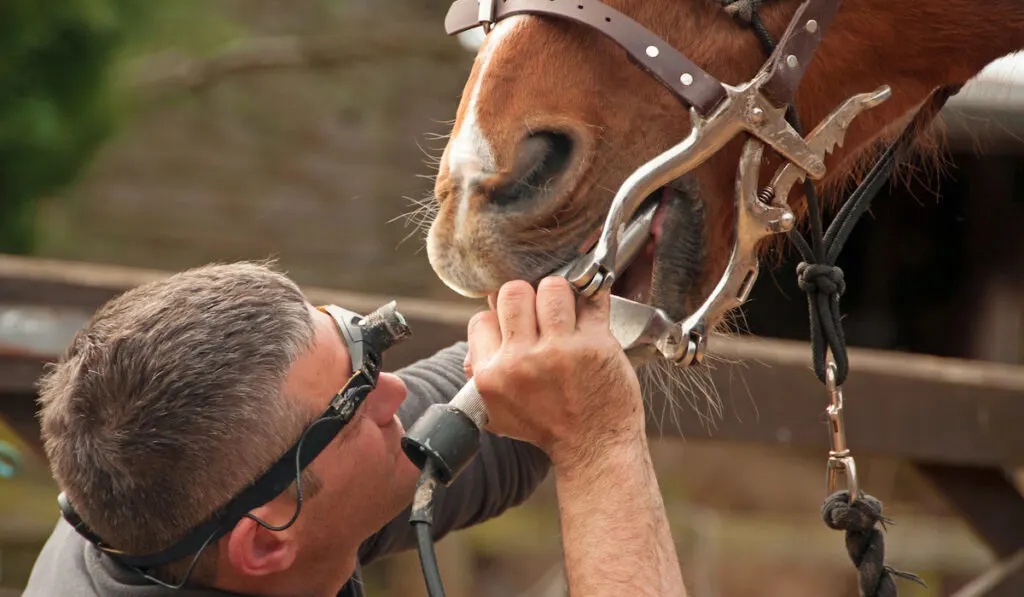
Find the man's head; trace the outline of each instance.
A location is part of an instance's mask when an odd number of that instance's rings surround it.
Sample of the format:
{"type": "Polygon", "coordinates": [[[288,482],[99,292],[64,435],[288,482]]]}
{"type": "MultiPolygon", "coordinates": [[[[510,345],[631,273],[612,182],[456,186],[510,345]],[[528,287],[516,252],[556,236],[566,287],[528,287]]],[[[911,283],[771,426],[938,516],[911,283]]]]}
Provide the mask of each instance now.
{"type": "MultiPolygon", "coordinates": [[[[131,554],[150,553],[168,547],[250,483],[299,439],[305,427],[321,413],[352,373],[348,351],[332,317],[313,308],[293,282],[264,264],[241,263],[197,268],[134,289],[105,304],[76,336],[60,362],[40,382],[42,432],[54,477],[82,518],[107,544],[131,554]]],[[[247,517],[207,552],[198,568],[199,579],[243,590],[252,584],[336,583],[347,577],[344,562],[323,555],[353,558],[358,544],[403,507],[412,493],[401,467],[412,468],[400,451],[401,427],[394,415],[406,392],[397,377],[382,373],[375,390],[348,426],[313,462],[303,476],[303,511],[293,526],[281,532],[270,531],[247,517]]],[[[273,527],[286,523],[296,511],[295,487],[251,513],[273,527]]],[[[172,578],[185,570],[180,563],[163,574],[172,578]]]]}

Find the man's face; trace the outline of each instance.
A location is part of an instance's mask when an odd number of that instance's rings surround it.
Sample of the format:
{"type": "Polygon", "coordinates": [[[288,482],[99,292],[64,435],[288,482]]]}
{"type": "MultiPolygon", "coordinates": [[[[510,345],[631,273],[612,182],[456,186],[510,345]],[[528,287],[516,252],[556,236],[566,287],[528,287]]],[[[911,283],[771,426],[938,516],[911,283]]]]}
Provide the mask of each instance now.
{"type": "MultiPolygon", "coordinates": [[[[352,554],[358,545],[404,509],[411,499],[418,472],[402,451],[400,441],[405,431],[395,413],[406,396],[406,386],[397,376],[381,372],[377,385],[345,428],[309,466],[321,480],[322,486],[315,497],[304,503],[296,524],[300,539],[300,551],[295,563],[297,569],[323,566],[327,574],[343,572],[346,567],[326,554],[352,554]]],[[[285,382],[284,393],[312,417],[321,413],[352,375],[351,360],[344,341],[334,319],[310,306],[315,325],[315,336],[312,348],[296,360],[285,382]]]]}

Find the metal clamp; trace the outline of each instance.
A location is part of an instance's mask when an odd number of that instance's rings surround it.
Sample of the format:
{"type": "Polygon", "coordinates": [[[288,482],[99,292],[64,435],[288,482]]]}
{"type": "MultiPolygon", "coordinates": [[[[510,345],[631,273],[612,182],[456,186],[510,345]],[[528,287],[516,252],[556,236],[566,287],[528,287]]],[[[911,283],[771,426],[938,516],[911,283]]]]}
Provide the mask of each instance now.
{"type": "MultiPolygon", "coordinates": [[[[585,297],[610,288],[635,256],[637,235],[646,240],[650,233],[636,228],[634,215],[644,204],[644,200],[654,191],[700,165],[742,130],[750,133],[743,150],[736,179],[734,245],[724,274],[704,304],[686,320],[674,323],[664,311],[619,297],[612,296],[613,333],[627,351],[655,348],[663,357],[683,367],[700,362],[706,349],[709,323],[745,302],[758,275],[758,246],[768,236],[789,231],[796,220],[786,201],[794,183],[809,176],[814,179],[824,176],[824,157],[842,143],[850,124],[859,114],[884,102],[892,94],[886,85],[871,93],[857,94],[835,108],[804,141],[785,120],[785,109],[777,108],[761,94],[761,86],[770,78],[770,71],[761,71],[754,79],[737,87],[726,86],[728,96],[706,120],[691,108],[692,129],[685,140],[641,166],[629,176],[618,191],[607,214],[601,236],[594,249],[559,271],[585,297]],[[773,177],[773,192],[760,195],[758,189],[761,160],[766,144],[788,160],[773,177]]],[[[854,466],[851,458],[848,466],[837,460],[834,468],[854,466]]]]}
{"type": "Polygon", "coordinates": [[[859,492],[855,461],[846,442],[845,426],[843,416],[843,400],[842,387],[836,384],[836,365],[830,358],[826,370],[826,389],[829,394],[830,401],[826,411],[829,421],[831,449],[829,455],[826,471],[826,487],[828,495],[835,493],[839,474],[845,475],[850,496],[850,504],[856,500],[859,492]]]}
{"type": "MultiPolygon", "coordinates": [[[[807,135],[806,140],[809,147],[823,159],[837,147],[841,147],[850,126],[855,118],[867,110],[876,107],[891,97],[891,88],[887,85],[883,85],[872,92],[854,95],[838,106],[807,135]]],[[[793,163],[786,163],[775,175],[770,184],[774,192],[776,202],[786,202],[793,186],[806,178],[805,172],[793,163]]]]}
{"type": "MultiPolygon", "coordinates": [[[[752,137],[746,141],[737,173],[734,238],[732,253],[721,279],[702,305],[690,317],[680,322],[673,321],[663,310],[613,295],[611,299],[611,330],[627,353],[656,351],[662,357],[682,367],[701,362],[706,349],[709,323],[746,301],[758,274],[758,246],[764,238],[791,229],[795,218],[788,206],[764,203],[758,195],[758,184],[764,146],[758,139],[752,137]]],[[[648,206],[638,219],[622,229],[622,260],[615,260],[615,270],[598,271],[588,284],[579,289],[582,295],[610,282],[635,256],[649,237],[650,224],[655,210],[648,206]]],[[[572,281],[580,272],[579,266],[595,263],[591,254],[556,272],[572,281]]]]}
{"type": "Polygon", "coordinates": [[[821,179],[825,173],[824,161],[805,141],[785,119],[785,109],[776,107],[762,95],[761,88],[771,77],[771,70],[762,70],[751,81],[735,87],[726,85],[727,97],[708,118],[702,118],[694,109],[690,109],[691,130],[686,139],[652,159],[633,172],[619,189],[607,214],[602,234],[592,258],[576,266],[570,281],[587,296],[612,285],[621,233],[637,209],[651,192],[701,165],[738,134],[745,131],[773,149],[813,179],[821,179]],[[598,283],[594,282],[599,275],[603,279],[598,283]]]}

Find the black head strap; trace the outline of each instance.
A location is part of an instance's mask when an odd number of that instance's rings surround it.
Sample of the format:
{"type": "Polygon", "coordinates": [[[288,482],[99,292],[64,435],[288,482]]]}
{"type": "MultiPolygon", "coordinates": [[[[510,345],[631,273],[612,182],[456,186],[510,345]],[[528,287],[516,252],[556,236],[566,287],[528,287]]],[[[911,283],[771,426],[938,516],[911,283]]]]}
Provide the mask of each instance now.
{"type": "Polygon", "coordinates": [[[202,523],[173,545],[161,551],[144,555],[131,555],[105,544],[97,534],[81,519],[63,492],[57,498],[63,516],[76,531],[114,559],[128,567],[146,569],[168,564],[194,554],[210,542],[215,541],[232,530],[236,524],[252,510],[269,502],[282,493],[296,478],[320,453],[352,418],[360,405],[375,385],[376,375],[371,376],[360,370],[351,379],[344,390],[333,400],[331,406],[312,423],[299,441],[257,479],[202,523]]]}

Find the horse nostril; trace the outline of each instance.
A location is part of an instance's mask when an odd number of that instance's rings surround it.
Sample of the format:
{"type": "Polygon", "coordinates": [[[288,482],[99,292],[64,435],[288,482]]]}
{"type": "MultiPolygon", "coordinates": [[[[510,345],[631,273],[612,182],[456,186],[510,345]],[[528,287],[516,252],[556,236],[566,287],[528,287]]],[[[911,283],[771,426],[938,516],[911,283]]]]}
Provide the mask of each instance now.
{"type": "Polygon", "coordinates": [[[492,202],[498,206],[507,207],[538,196],[564,171],[569,163],[573,149],[573,140],[567,135],[551,131],[540,131],[529,134],[520,145],[515,167],[511,176],[494,187],[489,194],[492,202]]]}

